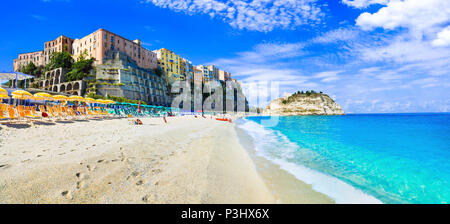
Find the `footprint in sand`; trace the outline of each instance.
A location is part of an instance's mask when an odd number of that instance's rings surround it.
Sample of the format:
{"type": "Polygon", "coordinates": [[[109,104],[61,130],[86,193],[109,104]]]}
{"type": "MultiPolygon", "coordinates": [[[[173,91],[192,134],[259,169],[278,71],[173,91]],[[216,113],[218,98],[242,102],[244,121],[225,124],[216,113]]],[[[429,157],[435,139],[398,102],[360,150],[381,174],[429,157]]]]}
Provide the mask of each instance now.
{"type": "Polygon", "coordinates": [[[77,181],[77,183],[75,184],[77,184],[76,188],[79,189],[81,189],[84,185],[82,181],[77,181]]]}
{"type": "Polygon", "coordinates": [[[151,173],[158,174],[162,172],[162,170],[160,169],[155,169],[151,171],[153,172],[151,173]]]}
{"type": "Polygon", "coordinates": [[[79,181],[76,182],[76,186],[77,184],[76,188],[79,189],[83,187],[84,185],[84,184],[83,180],[88,178],[87,177],[84,173],[79,173],[81,172],[75,174],[75,175],[79,181]]]}
{"type": "Polygon", "coordinates": [[[139,186],[143,184],[144,182],[142,180],[138,180],[140,181],[136,182],[136,185],[139,186]]]}
{"type": "Polygon", "coordinates": [[[149,201],[150,196],[148,195],[144,195],[146,196],[142,197],[142,201],[148,203],[146,202],[150,202],[149,201]]]}
{"type": "Polygon", "coordinates": [[[0,167],[0,169],[6,169],[10,167],[12,167],[8,164],[1,164],[0,167]]]}
{"type": "Polygon", "coordinates": [[[101,163],[105,160],[99,160],[96,162],[101,163]]]}
{"type": "Polygon", "coordinates": [[[133,177],[134,178],[138,176],[139,176],[139,172],[135,171],[134,171],[125,179],[128,180],[133,177]]]}

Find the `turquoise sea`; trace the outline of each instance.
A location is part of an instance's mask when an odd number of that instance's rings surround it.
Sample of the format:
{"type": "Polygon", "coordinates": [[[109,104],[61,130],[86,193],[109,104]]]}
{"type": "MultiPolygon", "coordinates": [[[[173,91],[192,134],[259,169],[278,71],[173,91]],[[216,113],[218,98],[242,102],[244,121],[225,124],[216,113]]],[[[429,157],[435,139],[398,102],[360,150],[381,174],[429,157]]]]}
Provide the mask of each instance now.
{"type": "Polygon", "coordinates": [[[238,127],[244,130],[253,139],[257,155],[265,157],[304,182],[312,185],[314,189],[327,195],[340,203],[450,203],[450,114],[432,113],[428,114],[356,114],[340,116],[307,116],[271,117],[279,120],[274,127],[266,122],[270,117],[251,117],[239,120],[238,127]]]}

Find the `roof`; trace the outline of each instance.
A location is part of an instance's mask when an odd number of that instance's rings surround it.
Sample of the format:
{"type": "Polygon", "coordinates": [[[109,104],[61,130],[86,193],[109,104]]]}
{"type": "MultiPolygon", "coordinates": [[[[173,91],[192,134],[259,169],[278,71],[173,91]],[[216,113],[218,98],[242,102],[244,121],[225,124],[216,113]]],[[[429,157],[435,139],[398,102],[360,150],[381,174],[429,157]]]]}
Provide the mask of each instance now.
{"type": "Polygon", "coordinates": [[[0,80],[12,80],[17,78],[17,80],[22,80],[30,78],[34,78],[34,76],[26,74],[19,72],[0,72],[0,80]]]}

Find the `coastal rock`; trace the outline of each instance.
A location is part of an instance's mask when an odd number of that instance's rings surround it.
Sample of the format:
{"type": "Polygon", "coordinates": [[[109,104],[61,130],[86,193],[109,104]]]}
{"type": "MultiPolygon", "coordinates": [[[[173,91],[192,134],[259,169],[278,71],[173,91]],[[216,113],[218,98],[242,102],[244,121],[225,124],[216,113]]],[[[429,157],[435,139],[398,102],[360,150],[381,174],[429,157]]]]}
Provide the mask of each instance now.
{"type": "Polygon", "coordinates": [[[267,107],[263,114],[270,115],[292,116],[299,115],[343,115],[345,114],[340,105],[337,104],[332,98],[325,94],[321,93],[301,93],[299,92],[294,94],[273,100],[267,107]]]}

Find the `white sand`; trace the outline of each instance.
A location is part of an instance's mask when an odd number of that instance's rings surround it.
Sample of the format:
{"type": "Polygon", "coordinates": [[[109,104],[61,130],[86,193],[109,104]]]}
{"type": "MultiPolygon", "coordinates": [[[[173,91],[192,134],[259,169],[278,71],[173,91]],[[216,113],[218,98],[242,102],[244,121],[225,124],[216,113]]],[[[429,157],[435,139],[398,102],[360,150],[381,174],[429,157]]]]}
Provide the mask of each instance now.
{"type": "Polygon", "coordinates": [[[168,124],[164,124],[161,118],[145,118],[143,126],[130,125],[128,119],[76,121],[68,123],[38,123],[30,127],[17,125],[13,128],[0,124],[0,203],[275,203],[276,199],[257,172],[254,164],[244,148],[239,143],[233,124],[209,119],[184,117],[182,118],[168,118],[168,124]]]}

